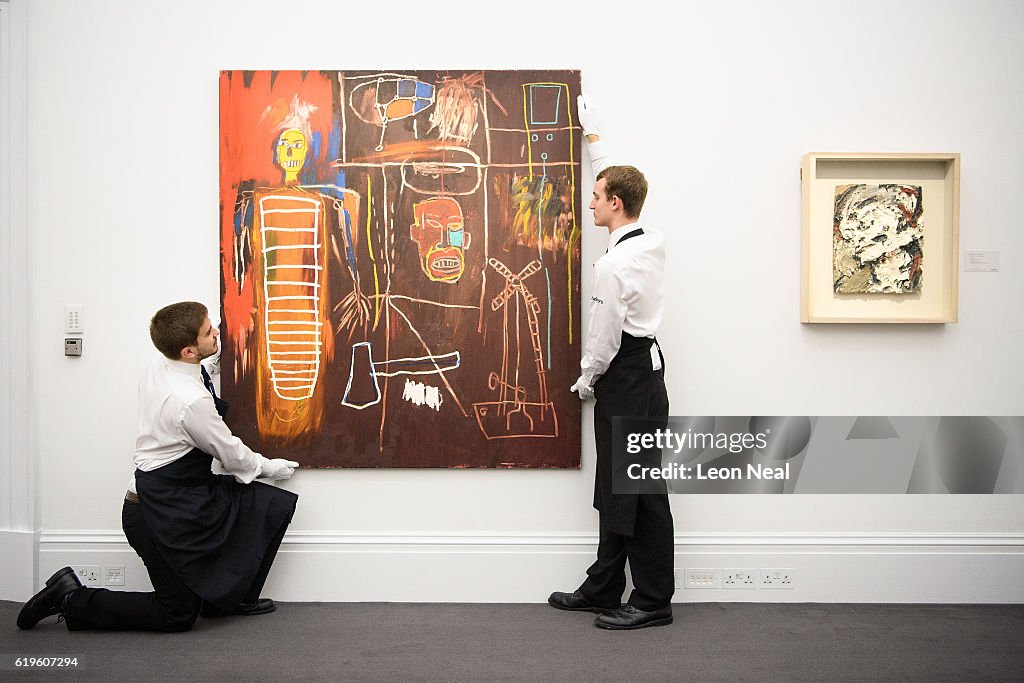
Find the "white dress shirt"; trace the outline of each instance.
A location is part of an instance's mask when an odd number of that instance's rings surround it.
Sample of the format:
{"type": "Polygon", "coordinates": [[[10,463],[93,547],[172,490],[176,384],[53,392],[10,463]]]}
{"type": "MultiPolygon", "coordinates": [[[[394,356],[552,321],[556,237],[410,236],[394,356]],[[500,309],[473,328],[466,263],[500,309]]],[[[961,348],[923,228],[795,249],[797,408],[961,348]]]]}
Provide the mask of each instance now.
{"type": "MultiPolygon", "coordinates": [[[[581,365],[583,381],[590,387],[605,372],[619,350],[622,332],[638,337],[655,338],[663,317],[665,252],[665,239],[659,232],[649,226],[633,223],[618,228],[610,234],[608,251],[595,262],[593,291],[590,303],[590,318],[581,365]],[[642,234],[621,242],[622,238],[638,228],[644,229],[642,234]]],[[[603,142],[598,141],[588,144],[595,175],[608,166],[614,165],[603,142]]],[[[651,346],[652,369],[661,369],[657,347],[651,346]]]]}
{"type": "MultiPolygon", "coordinates": [[[[239,438],[233,435],[216,410],[213,397],[204,385],[198,364],[170,360],[158,353],[149,364],[139,383],[138,404],[138,432],[134,460],[137,468],[142,471],[152,471],[181,458],[196,447],[214,457],[226,472],[234,476],[239,482],[250,483],[262,473],[264,457],[248,448],[239,438]]],[[[129,491],[136,493],[134,474],[129,483],[129,491]]]]}
{"type": "MultiPolygon", "coordinates": [[[[605,372],[619,350],[622,332],[638,337],[655,337],[663,316],[665,241],[662,235],[645,226],[643,234],[618,243],[625,235],[642,226],[637,222],[619,228],[610,234],[609,251],[595,262],[593,291],[590,303],[590,318],[581,365],[582,375],[587,386],[591,386],[605,372]]],[[[656,348],[652,346],[652,369],[661,368],[656,348]]]]}

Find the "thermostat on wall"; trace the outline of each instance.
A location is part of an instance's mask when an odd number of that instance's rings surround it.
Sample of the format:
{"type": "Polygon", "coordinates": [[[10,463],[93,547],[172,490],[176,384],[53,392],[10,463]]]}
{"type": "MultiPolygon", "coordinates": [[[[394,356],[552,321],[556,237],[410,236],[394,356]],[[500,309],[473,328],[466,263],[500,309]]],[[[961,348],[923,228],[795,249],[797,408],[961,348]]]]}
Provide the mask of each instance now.
{"type": "Polygon", "coordinates": [[[65,356],[82,356],[82,338],[65,338],[65,356]]]}

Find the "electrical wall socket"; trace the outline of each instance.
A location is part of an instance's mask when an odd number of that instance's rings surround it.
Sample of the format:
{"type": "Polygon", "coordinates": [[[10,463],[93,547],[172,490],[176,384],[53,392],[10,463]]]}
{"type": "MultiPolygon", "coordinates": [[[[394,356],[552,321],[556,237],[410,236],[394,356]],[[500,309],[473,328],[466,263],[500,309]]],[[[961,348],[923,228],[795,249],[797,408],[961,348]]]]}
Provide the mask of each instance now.
{"type": "Polygon", "coordinates": [[[684,582],[683,587],[687,589],[716,589],[721,588],[721,570],[712,568],[686,568],[684,574],[684,582]]]}
{"type": "Polygon", "coordinates": [[[93,565],[75,565],[73,568],[81,583],[86,586],[101,586],[101,571],[99,566],[93,565]]]}
{"type": "Polygon", "coordinates": [[[760,573],[760,587],[764,589],[794,589],[794,570],[791,568],[761,568],[760,573]]]}
{"type": "Polygon", "coordinates": [[[723,588],[728,589],[755,589],[757,586],[755,577],[757,574],[757,570],[752,568],[725,568],[723,571],[723,588]]]}
{"type": "Polygon", "coordinates": [[[115,566],[103,566],[103,584],[107,586],[125,586],[125,569],[123,565],[117,565],[115,566]]]}

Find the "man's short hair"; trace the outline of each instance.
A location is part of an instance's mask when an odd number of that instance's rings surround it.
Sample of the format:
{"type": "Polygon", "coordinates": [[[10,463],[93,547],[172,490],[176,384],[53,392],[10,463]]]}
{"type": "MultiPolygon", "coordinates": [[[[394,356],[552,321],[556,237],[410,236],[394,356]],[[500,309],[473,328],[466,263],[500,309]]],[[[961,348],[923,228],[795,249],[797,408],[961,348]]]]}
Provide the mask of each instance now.
{"type": "Polygon", "coordinates": [[[638,218],[640,214],[647,194],[648,184],[643,173],[633,166],[611,166],[602,170],[595,180],[606,179],[605,193],[608,200],[617,195],[622,202],[624,211],[627,217],[638,218]]]}
{"type": "Polygon", "coordinates": [[[168,305],[161,309],[153,316],[150,326],[150,335],[154,345],[163,355],[172,360],[180,360],[182,349],[197,343],[200,330],[209,313],[207,307],[199,302],[187,301],[168,305]]]}

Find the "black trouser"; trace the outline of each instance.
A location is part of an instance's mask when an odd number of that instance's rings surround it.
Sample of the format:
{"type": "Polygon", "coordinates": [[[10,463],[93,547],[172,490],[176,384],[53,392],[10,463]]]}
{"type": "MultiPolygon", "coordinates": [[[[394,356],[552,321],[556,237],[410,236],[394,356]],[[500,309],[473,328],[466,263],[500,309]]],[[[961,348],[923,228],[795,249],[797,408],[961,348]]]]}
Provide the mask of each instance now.
{"type": "MultiPolygon", "coordinates": [[[[160,555],[144,519],[140,504],[126,500],[122,512],[122,527],[129,543],[145,563],[154,592],[133,592],[86,588],[79,589],[70,597],[64,611],[68,630],[104,629],[109,630],[146,630],[172,632],[190,630],[200,612],[203,599],[186,586],[160,555]]],[[[258,599],[287,527],[285,523],[269,547],[253,583],[244,598],[246,602],[258,599]]]]}
{"type": "Polygon", "coordinates": [[[600,607],[618,608],[625,586],[625,567],[628,559],[634,588],[627,603],[643,611],[652,611],[669,605],[674,591],[674,534],[672,517],[667,495],[638,495],[634,536],[626,536],[610,532],[605,523],[605,515],[601,513],[599,543],[596,562],[587,570],[588,577],[578,590],[591,603],[600,607]]]}

